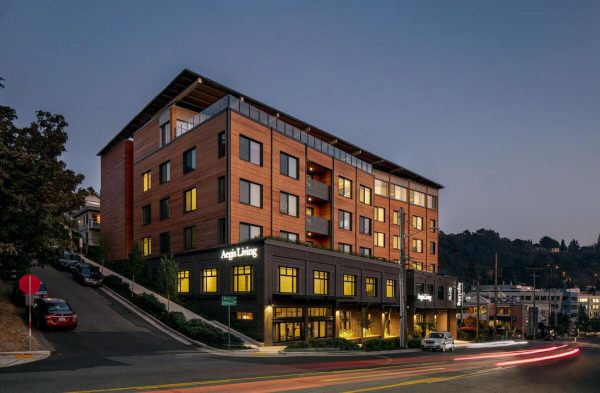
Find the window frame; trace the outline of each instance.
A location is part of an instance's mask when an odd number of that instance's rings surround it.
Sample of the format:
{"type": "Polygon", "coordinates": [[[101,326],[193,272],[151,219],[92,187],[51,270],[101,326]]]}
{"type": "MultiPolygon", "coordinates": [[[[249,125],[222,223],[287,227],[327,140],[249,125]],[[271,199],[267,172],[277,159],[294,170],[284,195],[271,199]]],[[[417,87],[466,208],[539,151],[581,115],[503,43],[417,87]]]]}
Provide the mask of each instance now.
{"type": "Polygon", "coordinates": [[[321,270],[313,270],[313,295],[324,295],[326,296],[330,294],[330,272],[321,270]],[[322,273],[322,277],[317,277],[321,275],[322,273]]]}
{"type": "Polygon", "coordinates": [[[377,278],[375,277],[365,277],[365,293],[366,297],[377,297],[377,278]]]}
{"type": "Polygon", "coordinates": [[[373,234],[374,240],[374,246],[376,247],[385,248],[385,234],[384,232],[380,232],[374,231],[374,236],[373,234]]]}
{"type": "Polygon", "coordinates": [[[164,232],[159,234],[159,254],[169,254],[171,251],[171,239],[170,232],[164,232]],[[165,240],[166,239],[167,244],[165,250],[165,240]]]}
{"type": "Polygon", "coordinates": [[[374,179],[374,191],[375,195],[377,195],[385,197],[389,197],[389,182],[379,179],[374,179]],[[380,192],[377,192],[378,188],[380,189],[380,192]],[[381,190],[384,190],[382,194],[381,190]]]}
{"type": "Polygon", "coordinates": [[[146,226],[151,224],[152,222],[152,213],[151,204],[147,204],[142,207],[142,226],[146,226]]]}
{"type": "Polygon", "coordinates": [[[197,229],[196,231],[197,226],[195,225],[191,225],[193,226],[184,227],[183,230],[183,246],[184,250],[191,250],[196,248],[196,235],[197,229]]]}
{"type": "Polygon", "coordinates": [[[280,174],[297,180],[299,179],[299,159],[296,157],[288,154],[281,151],[280,154],[280,174]],[[296,169],[294,174],[290,174],[290,161],[295,161],[295,167],[296,169]],[[285,171],[284,169],[285,166],[285,171]]]}
{"type": "Polygon", "coordinates": [[[239,159],[261,167],[263,166],[263,144],[255,140],[244,135],[240,135],[239,148],[239,159]],[[259,150],[259,155],[258,159],[259,163],[255,162],[253,159],[252,151],[253,153],[253,147],[252,149],[253,144],[257,145],[259,150]],[[242,140],[247,140],[248,151],[247,152],[247,157],[245,157],[242,140]]]}
{"type": "Polygon", "coordinates": [[[375,221],[385,223],[386,221],[386,211],[385,207],[375,206],[373,210],[374,220],[375,221]]]}
{"type": "Polygon", "coordinates": [[[251,240],[257,238],[261,238],[263,235],[263,227],[261,226],[243,222],[239,222],[239,241],[241,242],[251,240]],[[242,239],[242,226],[247,226],[249,231],[248,236],[250,236],[246,239],[242,239]],[[252,235],[252,229],[254,228],[258,228],[260,232],[259,236],[251,237],[252,235]]]}
{"type": "Polygon", "coordinates": [[[217,202],[219,203],[226,202],[227,197],[225,176],[220,176],[218,179],[218,189],[217,202]]]}
{"type": "Polygon", "coordinates": [[[386,279],[386,298],[396,298],[397,286],[397,281],[393,279],[386,279]],[[392,293],[390,294],[390,288],[392,293]]]}
{"type": "Polygon", "coordinates": [[[343,296],[351,296],[355,297],[356,295],[356,289],[357,275],[349,274],[345,274],[344,272],[343,277],[343,296]],[[351,289],[351,294],[347,294],[347,289],[351,289]],[[346,284],[348,284],[348,288],[347,286],[346,284]]]}
{"type": "Polygon", "coordinates": [[[143,180],[143,192],[147,192],[148,191],[152,188],[152,172],[150,169],[142,174],[143,180]]]}
{"type": "Polygon", "coordinates": [[[170,197],[168,197],[160,200],[159,201],[159,220],[165,220],[169,218],[170,218],[170,197]],[[165,202],[166,204],[166,209],[165,206],[165,202]]]}
{"type": "Polygon", "coordinates": [[[262,184],[252,182],[244,179],[240,179],[239,188],[239,203],[246,205],[255,207],[259,208],[263,208],[263,188],[262,184]],[[253,204],[252,192],[257,189],[253,186],[258,186],[259,194],[259,205],[253,204]],[[245,201],[246,194],[243,192],[244,188],[244,183],[248,183],[247,188],[248,193],[247,197],[247,201],[245,201]]]}
{"type": "Polygon", "coordinates": [[[189,213],[197,210],[197,188],[195,187],[191,187],[193,188],[188,189],[183,192],[183,212],[185,213],[189,213]],[[188,193],[191,193],[189,201],[188,200],[188,193]]]}
{"type": "Polygon", "coordinates": [[[190,293],[190,276],[189,278],[190,271],[188,270],[181,270],[177,272],[177,293],[190,293]],[[184,288],[184,282],[185,284],[185,291],[184,288]]]}
{"type": "Polygon", "coordinates": [[[351,199],[352,199],[353,190],[352,189],[352,180],[346,178],[342,176],[338,176],[338,195],[340,195],[346,198],[351,199]]]}
{"type": "Polygon", "coordinates": [[[352,231],[352,212],[350,212],[340,209],[338,209],[338,228],[343,230],[352,231]],[[344,225],[346,224],[346,217],[347,219],[348,225],[344,225]]]}
{"type": "Polygon", "coordinates": [[[183,174],[186,174],[191,172],[197,169],[197,151],[195,146],[183,152],[182,157],[183,164],[182,167],[183,174]],[[188,155],[192,155],[192,159],[190,159],[190,163],[189,164],[192,166],[188,166],[188,159],[188,155]]]}
{"type": "Polygon", "coordinates": [[[227,151],[226,134],[224,130],[217,135],[218,143],[218,158],[221,158],[225,156],[227,151]]]}
{"type": "Polygon", "coordinates": [[[359,233],[362,234],[371,236],[373,231],[373,226],[372,219],[368,217],[363,216],[359,216],[359,233]],[[368,228],[365,228],[365,223],[368,223],[368,228]]]}
{"type": "Polygon", "coordinates": [[[170,181],[171,179],[170,172],[171,174],[170,167],[170,160],[169,160],[165,162],[164,162],[159,165],[159,184],[164,184],[170,181]]]}
{"type": "Polygon", "coordinates": [[[218,280],[218,275],[219,275],[217,267],[206,267],[201,269],[200,275],[201,279],[201,293],[219,293],[218,280]],[[214,280],[214,290],[209,290],[209,282],[214,280]],[[210,275],[206,273],[211,273],[210,275]]]}
{"type": "Polygon", "coordinates": [[[373,203],[373,194],[372,189],[368,187],[361,184],[360,183],[359,190],[359,202],[371,206],[373,203]]]}
{"type": "Polygon", "coordinates": [[[232,292],[237,293],[248,293],[253,292],[253,276],[254,270],[252,265],[239,265],[235,266],[232,266],[232,278],[233,276],[232,285],[232,292]],[[244,283],[244,287],[247,287],[246,290],[240,290],[240,280],[244,278],[244,277],[248,277],[246,282],[244,283]],[[244,268],[244,271],[240,273],[239,270],[244,268]],[[245,271],[248,270],[248,272],[245,271]]]}
{"type": "Polygon", "coordinates": [[[280,192],[280,214],[281,214],[293,217],[299,217],[299,197],[296,195],[281,191],[280,192]],[[295,200],[295,210],[296,214],[290,214],[290,200],[295,200]],[[285,199],[285,204],[284,202],[285,199]],[[285,210],[284,208],[285,205],[285,210]]]}

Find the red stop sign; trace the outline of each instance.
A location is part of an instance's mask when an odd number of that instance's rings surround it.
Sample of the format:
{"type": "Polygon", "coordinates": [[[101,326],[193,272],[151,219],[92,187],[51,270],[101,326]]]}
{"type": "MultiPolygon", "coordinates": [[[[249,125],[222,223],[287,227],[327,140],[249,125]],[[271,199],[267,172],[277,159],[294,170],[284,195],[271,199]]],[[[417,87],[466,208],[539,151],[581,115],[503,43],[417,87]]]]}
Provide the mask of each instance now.
{"type": "Polygon", "coordinates": [[[40,279],[34,275],[24,275],[19,281],[19,289],[26,294],[34,294],[40,289],[41,283],[40,279]]]}

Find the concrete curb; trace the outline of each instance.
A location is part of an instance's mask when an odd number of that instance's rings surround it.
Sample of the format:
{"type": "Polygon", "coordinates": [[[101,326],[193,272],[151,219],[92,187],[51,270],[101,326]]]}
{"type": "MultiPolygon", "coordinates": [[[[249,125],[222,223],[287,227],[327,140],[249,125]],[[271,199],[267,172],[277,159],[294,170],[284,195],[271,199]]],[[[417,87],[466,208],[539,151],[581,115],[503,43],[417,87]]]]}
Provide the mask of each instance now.
{"type": "Polygon", "coordinates": [[[50,356],[51,352],[49,351],[19,351],[15,352],[0,352],[0,368],[14,366],[33,362],[37,361],[42,360],[50,356]]]}

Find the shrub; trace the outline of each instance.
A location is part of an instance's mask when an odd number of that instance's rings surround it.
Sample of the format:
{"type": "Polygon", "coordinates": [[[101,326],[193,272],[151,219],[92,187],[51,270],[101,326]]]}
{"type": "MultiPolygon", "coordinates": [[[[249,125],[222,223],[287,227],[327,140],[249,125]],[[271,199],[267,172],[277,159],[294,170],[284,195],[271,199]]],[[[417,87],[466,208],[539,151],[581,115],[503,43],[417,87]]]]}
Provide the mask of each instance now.
{"type": "Polygon", "coordinates": [[[461,340],[468,341],[472,341],[474,338],[474,334],[469,331],[461,330],[459,330],[458,333],[458,339],[461,340]]]}
{"type": "Polygon", "coordinates": [[[359,350],[360,348],[357,344],[353,342],[343,338],[337,338],[315,339],[309,340],[307,345],[305,342],[300,342],[290,343],[285,349],[296,349],[317,348],[321,348],[336,349],[346,351],[359,350]]]}
{"type": "Polygon", "coordinates": [[[364,350],[371,351],[388,350],[399,349],[399,339],[390,339],[374,338],[365,341],[362,346],[364,350]]]}
{"type": "Polygon", "coordinates": [[[181,312],[169,312],[166,319],[165,323],[172,328],[179,331],[184,332],[187,327],[188,323],[188,322],[185,317],[181,312]]]}
{"type": "Polygon", "coordinates": [[[113,275],[108,275],[103,278],[103,284],[112,289],[116,292],[124,296],[129,297],[130,295],[130,289],[129,284],[122,281],[122,279],[117,276],[113,275]]]}
{"type": "Polygon", "coordinates": [[[421,339],[409,339],[408,342],[408,347],[411,348],[420,348],[421,346],[421,339]]]}
{"type": "Polygon", "coordinates": [[[165,305],[158,300],[154,295],[144,293],[139,295],[134,295],[133,302],[136,305],[153,316],[161,320],[163,320],[167,317],[165,305]]]}

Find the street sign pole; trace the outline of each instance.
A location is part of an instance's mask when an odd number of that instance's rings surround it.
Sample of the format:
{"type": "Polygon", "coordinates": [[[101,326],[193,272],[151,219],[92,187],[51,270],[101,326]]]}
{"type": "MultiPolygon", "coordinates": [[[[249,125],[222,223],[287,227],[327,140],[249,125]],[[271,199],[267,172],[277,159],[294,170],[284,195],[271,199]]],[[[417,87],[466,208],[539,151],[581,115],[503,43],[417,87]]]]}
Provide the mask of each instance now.
{"type": "Polygon", "coordinates": [[[29,347],[29,351],[33,350],[32,349],[32,321],[31,310],[32,292],[31,275],[29,275],[28,280],[28,286],[29,290],[27,295],[28,305],[28,316],[29,322],[28,320],[29,347]]]}
{"type": "Polygon", "coordinates": [[[231,348],[231,338],[230,325],[230,321],[231,311],[230,313],[231,306],[228,306],[228,349],[230,352],[231,348]]]}

